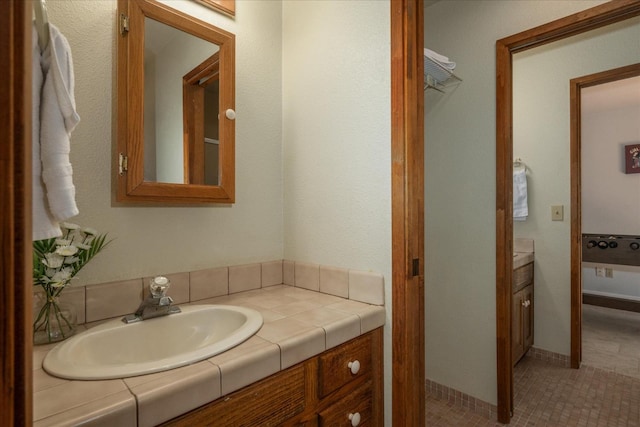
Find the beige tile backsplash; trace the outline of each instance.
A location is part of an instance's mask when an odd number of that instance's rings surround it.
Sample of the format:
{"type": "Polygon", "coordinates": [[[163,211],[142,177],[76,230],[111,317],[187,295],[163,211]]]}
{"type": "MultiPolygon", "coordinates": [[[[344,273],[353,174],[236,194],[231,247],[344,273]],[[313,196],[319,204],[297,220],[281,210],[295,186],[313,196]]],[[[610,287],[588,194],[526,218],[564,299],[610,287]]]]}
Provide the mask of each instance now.
{"type": "Polygon", "coordinates": [[[320,266],[320,277],[319,290],[321,292],[345,298],[349,298],[349,273],[348,269],[324,266],[320,266]]]}
{"type": "Polygon", "coordinates": [[[220,268],[216,268],[196,271],[190,273],[190,300],[193,301],[225,295],[229,294],[229,271],[228,267],[224,267],[220,268]]]}
{"type": "Polygon", "coordinates": [[[261,282],[263,288],[275,285],[283,284],[283,262],[280,260],[278,261],[265,262],[261,264],[261,271],[262,275],[261,282]]]}
{"type": "Polygon", "coordinates": [[[384,285],[383,278],[380,274],[369,272],[357,271],[349,270],[349,299],[375,305],[384,305],[384,285]]]}
{"type": "Polygon", "coordinates": [[[232,294],[261,288],[261,264],[246,264],[248,265],[230,266],[229,269],[229,293],[232,294]]]}
{"type": "Polygon", "coordinates": [[[314,291],[319,291],[319,282],[320,280],[319,265],[317,264],[302,262],[296,262],[294,269],[294,279],[295,281],[294,286],[314,291]]]}
{"type": "Polygon", "coordinates": [[[85,316],[86,322],[91,322],[108,318],[122,316],[135,311],[141,303],[143,290],[142,279],[129,280],[100,284],[86,287],[86,295],[85,316]]]}
{"type": "MultiPolygon", "coordinates": [[[[250,302],[261,310],[268,311],[273,306],[279,305],[278,311],[270,312],[272,318],[282,315],[290,315],[324,305],[340,302],[343,298],[375,305],[384,305],[384,280],[382,275],[376,273],[350,270],[311,263],[286,260],[277,260],[268,262],[207,269],[189,272],[165,274],[171,282],[171,287],[168,292],[176,304],[180,304],[216,298],[221,303],[233,304],[234,293],[244,292],[243,299],[252,297],[245,292],[263,288],[278,289],[278,285],[285,286],[292,297],[306,289],[321,292],[313,300],[302,303],[292,298],[291,305],[287,305],[286,296],[279,295],[276,302],[263,295],[250,302]]],[[[121,316],[134,312],[144,297],[149,295],[148,287],[151,277],[78,287],[70,286],[62,295],[62,300],[75,306],[77,311],[79,324],[88,323],[121,316]]]]}
{"type": "Polygon", "coordinates": [[[293,286],[295,281],[295,265],[294,261],[287,260],[283,260],[283,284],[293,286]]]}

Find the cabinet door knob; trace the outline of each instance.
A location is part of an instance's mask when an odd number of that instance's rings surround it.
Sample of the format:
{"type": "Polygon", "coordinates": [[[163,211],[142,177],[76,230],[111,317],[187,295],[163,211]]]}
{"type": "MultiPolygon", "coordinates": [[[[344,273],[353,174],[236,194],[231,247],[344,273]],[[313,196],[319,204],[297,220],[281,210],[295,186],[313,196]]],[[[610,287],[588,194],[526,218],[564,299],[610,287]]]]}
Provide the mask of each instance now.
{"type": "Polygon", "coordinates": [[[353,361],[348,363],[348,368],[350,368],[351,373],[354,374],[354,375],[358,373],[360,369],[360,362],[357,360],[353,361]]]}
{"type": "Polygon", "coordinates": [[[351,421],[351,425],[354,427],[359,425],[361,420],[361,417],[359,413],[357,412],[355,413],[350,413],[348,416],[349,420],[351,421]]]}
{"type": "Polygon", "coordinates": [[[236,116],[236,114],[234,110],[232,109],[227,109],[225,113],[225,116],[230,120],[235,120],[236,116]]]}
{"type": "Polygon", "coordinates": [[[527,306],[527,304],[525,300],[524,299],[521,303],[522,306],[525,307],[527,306]]]}

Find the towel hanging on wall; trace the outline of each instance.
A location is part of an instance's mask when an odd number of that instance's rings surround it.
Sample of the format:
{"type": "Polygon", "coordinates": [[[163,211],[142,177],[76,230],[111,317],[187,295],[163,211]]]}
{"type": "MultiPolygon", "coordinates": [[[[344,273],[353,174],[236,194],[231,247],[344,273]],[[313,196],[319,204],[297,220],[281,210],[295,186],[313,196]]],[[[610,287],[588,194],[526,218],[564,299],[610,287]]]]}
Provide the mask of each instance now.
{"type": "Polygon", "coordinates": [[[37,42],[38,24],[34,28],[33,57],[33,110],[32,114],[33,166],[33,240],[37,240],[61,236],[59,222],[64,221],[78,214],[78,210],[75,200],[75,188],[72,181],[72,168],[69,158],[71,133],[80,120],[76,110],[74,95],[74,74],[70,47],[66,39],[54,25],[47,25],[48,38],[46,47],[43,52],[37,42]]]}
{"type": "Polygon", "coordinates": [[[513,171],[513,217],[514,221],[525,221],[528,216],[528,196],[526,172],[526,167],[516,168],[513,171]]]}

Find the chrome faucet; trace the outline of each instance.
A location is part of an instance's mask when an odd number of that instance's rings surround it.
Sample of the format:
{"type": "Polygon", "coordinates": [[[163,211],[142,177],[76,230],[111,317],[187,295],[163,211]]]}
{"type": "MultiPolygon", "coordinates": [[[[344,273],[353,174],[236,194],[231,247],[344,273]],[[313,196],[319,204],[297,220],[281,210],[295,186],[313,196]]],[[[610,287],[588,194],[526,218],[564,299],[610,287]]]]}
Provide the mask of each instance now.
{"type": "Polygon", "coordinates": [[[159,276],[152,279],[150,283],[150,289],[151,295],[142,301],[135,313],[124,316],[121,320],[127,324],[137,322],[153,318],[181,312],[179,307],[170,305],[173,303],[173,299],[165,294],[170,285],[170,281],[165,277],[159,276]]]}

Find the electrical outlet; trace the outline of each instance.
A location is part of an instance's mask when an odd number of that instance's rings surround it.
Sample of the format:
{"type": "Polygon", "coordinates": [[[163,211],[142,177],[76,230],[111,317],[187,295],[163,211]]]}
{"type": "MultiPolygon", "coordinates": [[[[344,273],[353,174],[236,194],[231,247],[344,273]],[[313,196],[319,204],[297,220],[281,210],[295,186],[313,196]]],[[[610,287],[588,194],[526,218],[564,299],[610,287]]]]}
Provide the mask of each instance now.
{"type": "Polygon", "coordinates": [[[605,268],[603,267],[596,267],[595,269],[597,278],[598,277],[605,277],[605,268]]]}
{"type": "Polygon", "coordinates": [[[605,268],[605,277],[609,278],[613,278],[613,269],[611,268],[605,268]]]}
{"type": "Polygon", "coordinates": [[[552,221],[563,221],[563,205],[555,205],[551,206],[551,215],[552,221]]]}

